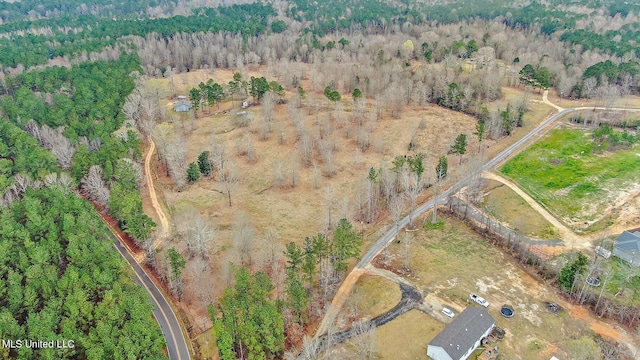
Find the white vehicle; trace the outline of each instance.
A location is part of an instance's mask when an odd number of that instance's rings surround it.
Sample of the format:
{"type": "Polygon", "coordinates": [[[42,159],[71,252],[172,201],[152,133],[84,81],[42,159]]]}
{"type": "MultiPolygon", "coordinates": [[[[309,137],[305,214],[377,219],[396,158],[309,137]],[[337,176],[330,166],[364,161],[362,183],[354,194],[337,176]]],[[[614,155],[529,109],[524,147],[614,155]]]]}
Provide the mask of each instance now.
{"type": "Polygon", "coordinates": [[[448,317],[453,318],[455,315],[455,313],[450,309],[444,306],[441,312],[448,317]]]}
{"type": "Polygon", "coordinates": [[[471,294],[470,296],[471,300],[482,306],[486,308],[489,306],[489,302],[483,298],[475,294],[471,294]]]}

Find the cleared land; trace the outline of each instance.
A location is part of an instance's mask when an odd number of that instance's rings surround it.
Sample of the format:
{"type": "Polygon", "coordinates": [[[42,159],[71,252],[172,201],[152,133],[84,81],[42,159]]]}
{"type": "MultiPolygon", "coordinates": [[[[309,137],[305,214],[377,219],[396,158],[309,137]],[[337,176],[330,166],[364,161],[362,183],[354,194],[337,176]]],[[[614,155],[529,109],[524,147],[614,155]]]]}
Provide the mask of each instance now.
{"type": "Polygon", "coordinates": [[[415,341],[416,338],[427,339],[433,338],[444,328],[444,324],[416,310],[412,310],[393,321],[384,325],[376,330],[376,344],[379,351],[380,358],[385,359],[422,359],[426,357],[427,342],[415,341]],[[416,333],[416,337],[407,335],[416,333]]]}
{"type": "Polygon", "coordinates": [[[401,292],[398,285],[382,277],[365,274],[359,278],[350,295],[346,305],[341,310],[339,317],[344,318],[371,319],[393,308],[401,300],[401,292]]]}
{"type": "Polygon", "coordinates": [[[536,211],[521,197],[511,189],[505,185],[497,181],[488,179],[483,179],[483,196],[480,203],[482,209],[488,214],[505,223],[510,227],[529,237],[540,239],[554,239],[559,236],[555,231],[553,226],[541,215],[536,211]]]}
{"type": "MultiPolygon", "coordinates": [[[[600,356],[594,339],[595,333],[618,340],[623,336],[614,326],[594,319],[568,304],[550,288],[520,270],[519,265],[454,219],[443,217],[445,223],[441,228],[430,230],[421,230],[412,234],[413,238],[411,267],[412,272],[406,277],[418,287],[446,303],[452,303],[461,308],[469,306],[468,297],[470,292],[475,292],[486,298],[490,303],[489,311],[496,320],[498,325],[506,330],[507,337],[498,344],[505,359],[540,359],[542,354],[548,358],[553,355],[563,358],[582,358],[586,348],[587,355],[600,356]],[[501,304],[511,304],[517,312],[515,318],[505,319],[498,314],[501,304]],[[545,309],[546,301],[559,303],[568,310],[555,315],[545,309]]],[[[378,344],[381,354],[391,354],[400,350],[392,341],[405,341],[410,336],[413,346],[425,348],[437,331],[431,337],[419,332],[409,332],[399,326],[394,332],[385,334],[387,341],[378,344]]],[[[405,259],[405,244],[394,242],[389,248],[389,267],[402,270],[405,259]]],[[[395,325],[393,320],[389,325],[395,325]]]]}
{"type": "MultiPolygon", "coordinates": [[[[407,147],[415,133],[418,151],[427,151],[435,155],[446,154],[452,138],[459,132],[471,132],[476,120],[469,116],[435,106],[417,109],[407,108],[399,120],[386,116],[373,124],[370,136],[370,146],[365,152],[359,152],[353,127],[341,126],[337,120],[331,121],[336,174],[330,178],[324,175],[326,165],[321,158],[316,158],[316,167],[301,162],[299,151],[300,144],[287,114],[287,105],[275,105],[272,132],[263,140],[255,127],[261,122],[262,106],[248,108],[253,122],[246,129],[234,126],[232,113],[221,114],[223,110],[231,108],[232,103],[226,102],[221,105],[221,109],[211,109],[216,115],[200,112],[198,120],[180,120],[173,125],[177,128],[187,127],[187,162],[195,161],[199,153],[209,149],[213,134],[224,144],[240,175],[240,184],[232,196],[234,205],[229,208],[218,182],[203,178],[179,193],[174,191],[171,179],[162,175],[158,180],[163,186],[165,200],[174,214],[186,208],[195,208],[213,217],[220,231],[220,238],[230,238],[225,235],[239,210],[247,213],[259,234],[274,226],[285,241],[299,241],[323,228],[328,218],[328,202],[333,204],[333,219],[352,215],[353,197],[360,182],[365,180],[369,168],[389,164],[394,156],[407,153],[407,147]],[[247,141],[251,142],[256,160],[251,160],[245,155],[236,155],[247,147],[247,141]],[[274,185],[278,168],[283,172],[284,184],[281,189],[274,185]],[[427,122],[426,129],[417,129],[422,119],[427,122]],[[328,198],[327,189],[331,189],[333,199],[328,198]],[[292,185],[295,172],[295,187],[292,185]]],[[[318,114],[308,115],[309,109],[305,107],[301,111],[310,134],[318,134],[327,119],[335,116],[320,94],[308,94],[322,104],[318,114]]],[[[211,74],[203,71],[174,76],[175,87],[183,93],[201,81],[206,81],[211,74]]],[[[214,81],[224,83],[231,78],[231,71],[216,70],[213,76],[214,81]]],[[[153,79],[153,86],[161,88],[170,86],[169,79],[153,79]]],[[[261,76],[257,70],[249,76],[261,76]]]]}
{"type": "MultiPolygon", "coordinates": [[[[428,341],[424,340],[434,338],[446,325],[417,310],[411,310],[392,321],[376,329],[374,344],[377,355],[373,358],[380,359],[408,360],[421,359],[426,359],[427,345],[428,341]]],[[[332,350],[331,354],[333,358],[342,359],[351,359],[358,358],[357,350],[358,352],[357,340],[351,340],[351,341],[337,346],[332,350]]]]}
{"type": "Polygon", "coordinates": [[[562,128],[553,130],[544,138],[505,164],[500,171],[515,181],[524,190],[557,217],[576,230],[595,231],[612,224],[614,220],[606,217],[607,213],[623,204],[640,190],[640,159],[637,146],[627,150],[612,152],[596,153],[589,131],[562,128]]]}
{"type": "MultiPolygon", "coordinates": [[[[191,210],[210,220],[217,230],[208,268],[202,273],[188,267],[185,286],[197,288],[185,294],[185,302],[198,327],[209,328],[205,305],[220,294],[225,277],[228,271],[221,265],[231,261],[238,262],[233,242],[233,227],[239,217],[244,215],[254,230],[253,263],[258,269],[265,254],[273,252],[282,253],[281,245],[292,241],[297,242],[324,229],[328,221],[330,207],[332,222],[342,217],[353,218],[356,193],[365,185],[368,171],[371,167],[389,166],[396,155],[406,154],[409,143],[414,139],[415,151],[428,153],[425,166],[432,169],[432,158],[446,154],[453,138],[461,132],[469,133],[469,149],[477,148],[472,132],[476,121],[473,117],[436,106],[406,108],[399,118],[392,118],[386,111],[381,119],[375,121],[374,104],[369,104],[364,119],[369,145],[364,151],[359,149],[355,122],[340,120],[350,118],[352,102],[346,95],[343,101],[344,113],[336,112],[321,93],[307,93],[311,106],[305,101],[300,113],[307,133],[318,140],[325,131],[324,139],[333,139],[325,144],[315,143],[312,164],[305,164],[301,159],[301,144],[295,127],[290,120],[288,103],[275,106],[269,132],[263,137],[261,131],[263,105],[253,106],[247,109],[251,121],[248,127],[239,127],[234,121],[239,102],[226,101],[208,111],[200,111],[196,120],[189,114],[177,114],[170,108],[176,95],[187,94],[189,89],[209,79],[225,84],[232,79],[233,71],[220,69],[213,71],[195,71],[161,79],[149,79],[148,86],[151,92],[159,95],[172,118],[172,132],[185,132],[188,162],[195,161],[202,151],[211,150],[211,138],[225,144],[227,156],[239,175],[239,182],[232,193],[233,207],[228,206],[222,183],[216,178],[201,178],[178,193],[161,160],[154,156],[152,166],[156,173],[156,185],[159,197],[166,204],[167,214],[174,225],[172,229],[173,240],[164,245],[182,247],[179,234],[181,228],[180,219],[191,210]],[[333,148],[335,175],[326,177],[326,162],[320,152],[328,143],[333,148]],[[278,233],[278,242],[265,242],[263,236],[272,228],[278,233]],[[246,153],[249,146],[255,156],[250,159],[246,153]],[[282,186],[276,185],[278,176],[282,178],[282,186]]],[[[353,224],[370,235],[380,227],[385,218],[377,218],[374,224],[353,224]]],[[[268,80],[278,80],[260,68],[252,68],[243,77],[266,76],[268,80]]],[[[145,212],[155,217],[155,211],[145,201],[145,212]]],[[[300,84],[307,89],[312,88],[310,80],[303,78],[300,84]]],[[[451,159],[450,173],[454,175],[457,162],[451,159]]],[[[492,146],[496,143],[485,139],[484,144],[492,146]]],[[[285,98],[291,99],[295,96],[288,91],[285,98]]]]}

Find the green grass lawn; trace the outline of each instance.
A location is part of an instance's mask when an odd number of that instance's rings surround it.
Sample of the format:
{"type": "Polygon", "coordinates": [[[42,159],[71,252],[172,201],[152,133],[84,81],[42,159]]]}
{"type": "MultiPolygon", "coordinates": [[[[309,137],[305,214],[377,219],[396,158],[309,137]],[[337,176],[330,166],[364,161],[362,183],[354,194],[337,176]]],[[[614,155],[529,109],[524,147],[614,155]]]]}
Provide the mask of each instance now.
{"type": "Polygon", "coordinates": [[[593,150],[596,146],[592,140],[589,132],[570,129],[554,129],[546,137],[506,163],[499,171],[512,179],[535,199],[557,216],[569,224],[598,219],[606,208],[611,205],[621,190],[629,189],[640,177],[640,154],[637,146],[633,148],[615,152],[597,153],[593,150]]]}

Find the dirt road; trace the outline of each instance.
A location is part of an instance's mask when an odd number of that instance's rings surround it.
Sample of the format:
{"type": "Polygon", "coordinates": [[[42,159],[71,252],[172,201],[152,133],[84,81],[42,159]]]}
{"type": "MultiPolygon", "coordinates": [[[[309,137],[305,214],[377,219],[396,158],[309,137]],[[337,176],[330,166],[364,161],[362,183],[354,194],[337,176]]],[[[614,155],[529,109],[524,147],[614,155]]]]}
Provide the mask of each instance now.
{"type": "Polygon", "coordinates": [[[343,282],[337,292],[332,301],[329,305],[327,311],[315,333],[317,337],[327,332],[327,327],[329,323],[334,321],[337,315],[349,296],[353,287],[362,274],[366,272],[364,268],[354,268],[343,282]]]}
{"type": "Polygon", "coordinates": [[[153,177],[150,168],[151,158],[155,150],[155,144],[153,139],[149,138],[150,147],[145,158],[144,171],[152,205],[158,216],[160,228],[157,236],[154,242],[154,248],[156,248],[160,245],[159,242],[164,239],[167,239],[169,235],[169,223],[167,217],[158,201],[154,185],[153,177]]]}
{"type": "Polygon", "coordinates": [[[558,220],[548,211],[510,180],[489,171],[482,174],[483,178],[494,180],[499,182],[507,186],[517,194],[524,200],[537,212],[553,225],[567,248],[588,248],[594,237],[582,236],[575,233],[558,220]]]}

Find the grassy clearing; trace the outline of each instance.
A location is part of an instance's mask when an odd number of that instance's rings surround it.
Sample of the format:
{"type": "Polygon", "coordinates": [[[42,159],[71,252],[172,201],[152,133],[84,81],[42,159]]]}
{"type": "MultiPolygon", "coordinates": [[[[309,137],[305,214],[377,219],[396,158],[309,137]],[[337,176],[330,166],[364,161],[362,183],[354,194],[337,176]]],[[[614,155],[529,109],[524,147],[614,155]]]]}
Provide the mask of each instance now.
{"type": "Polygon", "coordinates": [[[353,313],[357,304],[358,318],[366,318],[371,319],[393,308],[401,299],[401,292],[399,286],[391,281],[381,277],[368,275],[364,274],[358,281],[348,301],[348,306],[344,309],[353,313]]]}
{"type": "Polygon", "coordinates": [[[376,330],[376,343],[379,353],[380,359],[395,359],[399,360],[420,359],[426,359],[426,354],[428,341],[433,338],[445,327],[444,324],[416,310],[413,310],[384,325],[376,330]]]}
{"type": "MultiPolygon", "coordinates": [[[[592,341],[588,323],[574,318],[565,311],[556,316],[545,310],[544,301],[562,302],[554,289],[550,289],[519,269],[518,265],[499,250],[487,244],[483,239],[456,220],[442,216],[445,225],[438,229],[424,230],[412,233],[413,243],[411,251],[414,255],[411,262],[412,274],[409,280],[424,290],[448,303],[453,303],[462,308],[470,305],[468,301],[469,293],[475,292],[486,298],[491,304],[488,310],[496,320],[498,325],[507,331],[506,339],[498,344],[504,359],[540,359],[542,354],[564,358],[573,358],[574,340],[585,335],[592,341]],[[511,304],[517,312],[513,319],[505,319],[498,314],[501,304],[511,304]]],[[[403,350],[391,340],[412,342],[425,348],[438,331],[430,334],[405,331],[393,321],[389,324],[398,326],[393,334],[385,332],[384,336],[390,338],[389,342],[379,342],[381,354],[401,354],[403,350]]],[[[399,269],[404,266],[404,246],[402,242],[389,245],[389,264],[399,269]]],[[[411,352],[409,356],[418,356],[411,352]]]]}
{"type": "Polygon", "coordinates": [[[541,141],[535,144],[505,164],[500,171],[515,181],[535,199],[568,224],[579,228],[579,223],[595,221],[610,207],[615,205],[621,194],[634,188],[640,175],[640,158],[637,147],[612,153],[597,154],[593,152],[594,145],[587,131],[565,129],[554,129],[541,141]]]}
{"type": "MultiPolygon", "coordinates": [[[[371,122],[370,147],[362,153],[358,151],[354,124],[348,124],[327,108],[322,92],[314,92],[308,74],[302,76],[302,83],[312,104],[319,101],[318,114],[311,114],[306,106],[301,110],[307,132],[312,136],[320,133],[320,124],[329,122],[329,130],[335,134],[334,155],[336,174],[330,178],[320,175],[317,185],[314,166],[301,164],[296,130],[289,120],[287,105],[277,105],[274,109],[272,131],[265,140],[259,135],[263,107],[255,106],[248,109],[254,120],[246,129],[234,126],[232,104],[237,109],[238,103],[224,102],[209,113],[199,112],[197,120],[188,115],[178,115],[172,112],[171,106],[177,95],[186,95],[191,87],[212,78],[217,82],[226,84],[232,77],[232,70],[218,69],[213,71],[199,70],[160,79],[150,79],[148,84],[150,92],[159,95],[173,119],[173,130],[185,132],[187,150],[187,162],[195,161],[200,152],[210,149],[212,134],[226,144],[226,151],[240,176],[240,182],[232,194],[233,207],[228,206],[226,196],[220,193],[223,185],[215,178],[202,178],[182,191],[177,193],[172,180],[166,175],[164,165],[153,156],[158,196],[165,201],[170,221],[178,221],[185,211],[194,210],[210,220],[217,231],[208,271],[197,275],[185,282],[185,302],[194,323],[199,324],[206,319],[206,302],[202,298],[216,298],[224,287],[227,271],[226,265],[230,260],[238,264],[238,255],[231,240],[233,224],[240,214],[245,214],[255,231],[252,253],[255,267],[259,268],[264,256],[280,246],[292,241],[299,242],[325,228],[331,203],[331,217],[333,221],[341,217],[352,218],[357,190],[366,179],[368,168],[389,165],[394,156],[407,153],[407,147],[413,138],[417,151],[428,153],[429,162],[448,151],[452,140],[458,133],[469,134],[469,153],[463,159],[463,167],[458,167],[458,159],[451,158],[449,172],[452,179],[458,177],[470,157],[475,155],[478,147],[475,136],[470,136],[477,119],[437,106],[407,107],[399,119],[392,119],[387,112],[381,120],[371,122]],[[256,155],[253,161],[236,153],[250,142],[256,155]],[[272,228],[278,232],[280,241],[268,244],[263,241],[265,233],[272,228]],[[278,189],[274,180],[279,170],[283,172],[284,186],[278,189]],[[290,186],[294,171],[296,179],[296,187],[290,186]],[[206,279],[207,285],[202,287],[202,279],[206,279]]],[[[552,110],[544,104],[532,103],[530,112],[525,115],[525,127],[517,129],[513,136],[495,141],[483,140],[483,153],[487,158],[504,149],[543,120],[552,110]]],[[[374,241],[383,233],[383,227],[392,221],[387,217],[382,217],[372,224],[364,224],[365,246],[374,241]]],[[[244,76],[264,76],[272,80],[275,75],[265,73],[265,68],[251,67],[244,76]]],[[[515,100],[523,94],[518,88],[505,91],[504,100],[515,100]]],[[[316,143],[315,158],[318,172],[322,173],[325,166],[316,143]]],[[[343,102],[346,117],[350,116],[351,102],[346,95],[343,102]]],[[[365,118],[370,119],[375,106],[370,102],[365,118]]],[[[179,236],[165,246],[182,246],[179,236]]],[[[153,209],[145,202],[145,212],[154,215],[153,209]]],[[[180,228],[180,224],[174,224],[173,232],[180,228]]],[[[364,225],[354,224],[358,229],[364,225]]]]}
{"type": "Polygon", "coordinates": [[[502,222],[509,224],[511,228],[515,229],[527,236],[539,239],[555,239],[557,236],[552,225],[541,215],[536,211],[521,197],[511,189],[498,181],[487,179],[483,179],[483,193],[486,194],[481,201],[481,207],[488,213],[502,222]]]}
{"type": "MultiPolygon", "coordinates": [[[[375,343],[376,355],[373,359],[386,359],[403,360],[426,359],[427,345],[428,341],[424,340],[434,338],[446,325],[425,314],[417,310],[412,310],[397,318],[393,321],[375,329],[375,343]]],[[[332,358],[337,359],[353,359],[360,358],[357,352],[357,341],[351,340],[337,346],[332,349],[332,358]]]]}

